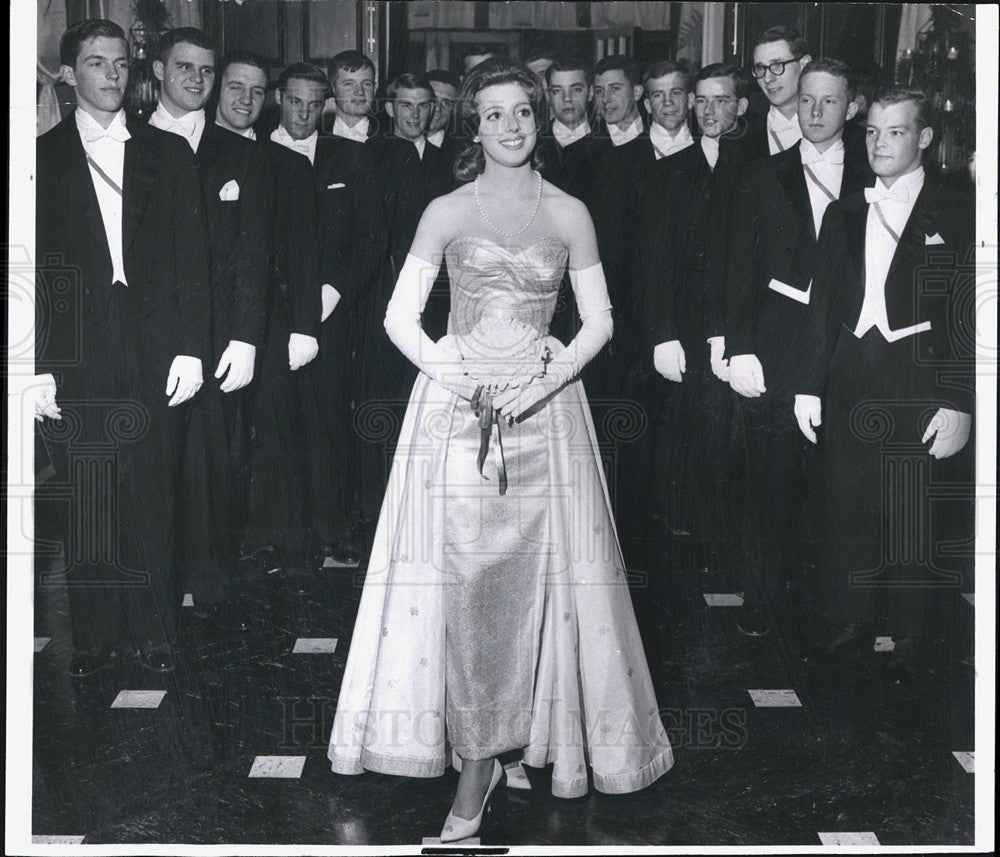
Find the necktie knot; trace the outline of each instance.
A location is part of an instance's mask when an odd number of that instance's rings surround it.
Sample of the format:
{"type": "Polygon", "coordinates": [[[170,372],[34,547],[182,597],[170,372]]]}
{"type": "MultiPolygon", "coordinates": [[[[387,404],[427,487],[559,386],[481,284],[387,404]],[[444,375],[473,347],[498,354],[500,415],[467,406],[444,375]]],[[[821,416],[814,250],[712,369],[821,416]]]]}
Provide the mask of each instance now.
{"type": "Polygon", "coordinates": [[[168,131],[176,133],[186,137],[192,137],[196,129],[196,123],[193,118],[189,119],[186,118],[181,120],[174,119],[168,120],[163,124],[162,129],[168,131]]]}
{"type": "Polygon", "coordinates": [[[877,204],[888,200],[907,204],[910,200],[910,194],[908,189],[891,187],[887,188],[881,185],[871,188],[866,188],[864,192],[865,196],[866,202],[870,204],[877,204]]]}
{"type": "Polygon", "coordinates": [[[824,163],[835,165],[842,165],[844,162],[844,151],[840,148],[835,149],[831,148],[824,152],[820,152],[814,149],[811,151],[802,151],[802,164],[809,165],[824,163]]]}

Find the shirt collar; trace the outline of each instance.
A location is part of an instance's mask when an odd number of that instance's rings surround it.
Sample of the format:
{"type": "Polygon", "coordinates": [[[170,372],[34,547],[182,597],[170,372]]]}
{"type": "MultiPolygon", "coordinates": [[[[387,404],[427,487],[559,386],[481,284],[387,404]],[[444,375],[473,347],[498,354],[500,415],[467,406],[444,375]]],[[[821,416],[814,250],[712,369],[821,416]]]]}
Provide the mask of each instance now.
{"type": "Polygon", "coordinates": [[[441,148],[444,142],[445,132],[446,129],[443,128],[427,135],[426,136],[427,141],[436,147],[441,148]]]}
{"type": "MultiPolygon", "coordinates": [[[[922,165],[915,170],[897,179],[889,190],[900,191],[905,191],[909,193],[910,200],[914,201],[923,185],[925,178],[925,172],[922,165]]],[[[875,185],[877,189],[884,190],[886,187],[881,177],[877,177],[875,185]]]]}
{"type": "Polygon", "coordinates": [[[791,118],[787,119],[777,108],[772,105],[769,110],[767,116],[767,125],[769,129],[773,130],[777,133],[794,130],[799,131],[800,129],[797,113],[793,114],[791,118]]]}
{"type": "Polygon", "coordinates": [[[800,143],[800,157],[803,163],[807,163],[824,162],[832,164],[843,164],[844,158],[844,146],[842,140],[837,140],[824,152],[820,152],[813,143],[803,137],[800,143]]]}
{"type": "Polygon", "coordinates": [[[120,109],[114,116],[106,129],[87,111],[77,108],[75,112],[75,120],[82,139],[86,141],[88,137],[95,139],[105,136],[123,142],[131,137],[127,129],[124,109],[120,109]]]}
{"type": "Polygon", "coordinates": [[[713,170],[718,161],[719,155],[719,138],[714,138],[704,135],[700,139],[701,147],[710,166],[713,170]]]}
{"type": "Polygon", "coordinates": [[[242,131],[236,131],[224,126],[216,119],[216,125],[230,132],[254,141],[257,140],[256,132],[252,126],[247,128],[242,131]]]}
{"type": "Polygon", "coordinates": [[[318,138],[318,131],[315,131],[306,138],[298,140],[293,138],[281,124],[271,134],[271,140],[294,151],[305,155],[310,161],[310,163],[314,163],[316,147],[318,138]]]}
{"type": "Polygon", "coordinates": [[[358,142],[367,142],[370,119],[366,116],[359,120],[357,124],[352,127],[345,122],[342,117],[338,115],[335,119],[332,131],[333,135],[344,138],[354,140],[358,142]]]}
{"type": "Polygon", "coordinates": [[[558,119],[554,119],[552,125],[552,133],[558,144],[564,148],[572,143],[584,138],[592,132],[589,123],[585,120],[574,128],[568,127],[558,119]]]}
{"type": "Polygon", "coordinates": [[[609,125],[608,129],[611,140],[614,146],[620,146],[627,143],[641,135],[643,128],[641,117],[637,115],[632,123],[625,130],[621,130],[618,125],[609,125]]]}
{"type": "Polygon", "coordinates": [[[655,122],[650,125],[650,137],[653,147],[662,155],[672,154],[692,144],[693,139],[687,124],[681,125],[676,134],[672,135],[662,126],[655,122]]]}

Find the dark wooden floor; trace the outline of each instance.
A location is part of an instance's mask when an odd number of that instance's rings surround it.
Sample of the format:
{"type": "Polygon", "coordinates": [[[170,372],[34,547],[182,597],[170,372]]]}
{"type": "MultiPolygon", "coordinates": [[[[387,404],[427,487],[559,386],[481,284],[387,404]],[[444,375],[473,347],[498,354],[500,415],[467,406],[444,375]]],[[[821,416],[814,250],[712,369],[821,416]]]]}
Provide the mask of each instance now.
{"type": "MultiPolygon", "coordinates": [[[[682,539],[651,543],[650,573],[633,590],[663,718],[675,748],[676,766],[654,785],[638,794],[562,800],[550,796],[548,770],[528,768],[533,792],[508,791],[484,845],[818,845],[836,833],[863,837],[841,841],[890,845],[972,845],[974,778],[955,755],[973,751],[973,607],[955,590],[941,595],[949,630],[931,646],[924,673],[913,688],[901,691],[885,683],[886,653],[873,651],[872,638],[833,663],[803,662],[796,654],[822,627],[803,590],[786,593],[782,627],[756,641],[735,632],[735,607],[708,605],[705,594],[732,594],[736,585],[726,574],[701,572],[685,561],[682,539]],[[791,706],[757,707],[750,690],[783,690],[791,706]]],[[[325,752],[361,588],[354,570],[323,569],[313,596],[295,598],[251,564],[247,569],[255,627],[248,634],[222,634],[184,608],[177,671],[161,679],[130,665],[78,682],[66,674],[71,651],[65,590],[39,589],[36,600],[32,830],[36,837],[82,837],[85,843],[265,843],[418,845],[437,834],[450,805],[457,774],[420,781],[374,774],[346,777],[331,774],[325,752]],[[166,691],[149,699],[147,709],[111,707],[122,690],[166,691]],[[337,639],[334,652],[296,653],[303,645],[301,639],[337,639]],[[286,776],[252,776],[276,763],[286,776]]]]}

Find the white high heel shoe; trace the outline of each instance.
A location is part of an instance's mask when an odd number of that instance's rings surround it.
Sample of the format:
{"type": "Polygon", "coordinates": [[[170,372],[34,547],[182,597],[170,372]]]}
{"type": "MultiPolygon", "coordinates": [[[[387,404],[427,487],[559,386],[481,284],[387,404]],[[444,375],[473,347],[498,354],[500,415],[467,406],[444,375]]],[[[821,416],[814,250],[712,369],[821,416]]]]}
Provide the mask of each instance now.
{"type": "MultiPolygon", "coordinates": [[[[528,778],[521,761],[518,761],[504,767],[507,776],[506,787],[521,790],[531,790],[532,786],[528,778]]],[[[452,766],[457,772],[461,772],[462,768],[462,763],[461,759],[454,750],[451,751],[452,766]]]]}
{"type": "Polygon", "coordinates": [[[494,758],[494,767],[492,777],[479,812],[474,819],[462,819],[450,811],[447,817],[440,835],[440,843],[453,842],[469,838],[479,832],[488,809],[491,796],[504,775],[504,769],[498,760],[494,758]]]}

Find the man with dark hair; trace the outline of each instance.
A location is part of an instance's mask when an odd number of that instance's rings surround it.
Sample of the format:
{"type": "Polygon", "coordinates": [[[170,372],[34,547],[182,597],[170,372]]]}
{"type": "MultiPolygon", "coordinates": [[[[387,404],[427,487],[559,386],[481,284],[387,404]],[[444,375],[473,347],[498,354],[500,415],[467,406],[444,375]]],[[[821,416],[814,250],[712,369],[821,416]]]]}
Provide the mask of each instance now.
{"type": "Polygon", "coordinates": [[[753,114],[748,117],[744,145],[745,156],[749,159],[773,155],[794,145],[802,136],[797,117],[797,91],[799,74],[811,58],[807,52],[805,41],[795,27],[777,26],[763,32],[754,43],[752,73],[771,106],[766,114],[753,114]]]}
{"type": "Polygon", "coordinates": [[[435,97],[433,112],[426,133],[428,142],[440,149],[444,152],[449,163],[453,162],[455,151],[453,132],[456,99],[461,83],[457,77],[444,69],[434,69],[426,73],[426,79],[431,86],[435,97]]]}
{"type": "Polygon", "coordinates": [[[740,141],[738,120],[746,110],[748,84],[741,69],[719,62],[704,68],[695,77],[694,110],[701,135],[698,143],[656,162],[651,171],[640,219],[640,283],[647,333],[645,358],[669,384],[659,383],[660,402],[653,408],[656,428],[654,469],[663,494],[655,500],[670,529],[692,533],[700,552],[700,565],[723,559],[734,537],[727,516],[731,467],[729,443],[731,393],[723,360],[722,316],[725,261],[733,223],[732,208],[745,163],[740,141]]]}
{"type": "Polygon", "coordinates": [[[373,136],[377,130],[371,116],[375,89],[375,67],[370,58],[355,50],[347,50],[336,55],[329,61],[330,81],[336,106],[336,115],[332,131],[334,136],[363,143],[373,136]]]}
{"type": "Polygon", "coordinates": [[[235,581],[249,485],[249,423],[251,398],[244,390],[253,380],[257,349],[262,346],[266,326],[267,266],[267,207],[263,156],[257,146],[213,123],[206,123],[204,108],[212,93],[215,76],[215,51],[207,35],[193,27],[168,30],[161,39],[159,59],[153,61],[153,73],[161,85],[160,98],[149,124],[184,138],[194,152],[200,176],[209,231],[214,375],[192,407],[188,428],[183,502],[185,562],[197,614],[211,617],[222,627],[244,630],[248,627],[239,602],[241,587],[235,581]]]}
{"type": "MultiPolygon", "coordinates": [[[[310,502],[309,507],[313,546],[309,558],[314,567],[328,560],[337,566],[352,567],[361,560],[352,532],[349,490],[346,480],[349,419],[346,409],[346,370],[341,349],[325,351],[323,347],[332,337],[343,344],[342,325],[349,325],[349,309],[355,289],[361,281],[353,265],[355,258],[344,259],[343,248],[359,236],[361,247],[379,253],[377,238],[368,245],[366,231],[372,222],[362,216],[351,222],[350,229],[337,235],[336,226],[343,224],[339,214],[345,194],[352,200],[363,197],[364,187],[348,187],[338,174],[343,166],[336,155],[343,148],[338,139],[318,132],[323,106],[332,89],[323,71],[309,63],[294,63],[279,75],[277,97],[281,112],[280,126],[271,134],[271,140],[307,157],[312,167],[312,188],[300,188],[298,193],[314,193],[317,202],[322,306],[319,357],[305,368],[301,382],[310,465],[313,478],[309,480],[310,502]]],[[[291,592],[304,595],[311,583],[307,575],[291,574],[288,579],[291,592]]]]}
{"type": "MultiPolygon", "coordinates": [[[[269,545],[275,549],[275,565],[296,580],[308,579],[307,532],[308,486],[315,477],[306,442],[305,420],[316,415],[306,407],[313,395],[310,383],[303,381],[302,367],[316,359],[322,307],[316,222],[316,201],[312,193],[301,191],[312,186],[312,176],[307,158],[267,138],[259,144],[266,164],[270,298],[266,338],[258,357],[259,377],[253,388],[253,441],[251,451],[252,474],[246,544],[254,548],[269,545]]],[[[267,85],[266,61],[250,51],[237,51],[225,57],[219,67],[220,92],[216,124],[255,141],[253,126],[261,114],[267,85]]]]}
{"type": "Polygon", "coordinates": [[[591,129],[588,113],[593,99],[592,78],[589,65],[578,57],[559,56],[549,65],[545,76],[548,100],[552,117],[551,134],[543,136],[539,144],[544,148],[543,173],[546,179],[571,195],[580,197],[589,162],[596,149],[596,142],[591,129]]]}
{"type": "Polygon", "coordinates": [[[973,533],[974,444],[968,444],[975,404],[975,321],[968,308],[974,306],[975,278],[973,201],[925,176],[922,159],[933,138],[925,93],[911,88],[893,87],[878,93],[868,115],[866,143],[875,186],[829,204],[817,246],[803,364],[793,410],[802,432],[813,444],[818,440],[815,427],[822,423],[824,525],[818,574],[825,590],[824,611],[835,629],[824,650],[831,654],[866,638],[862,630],[876,619],[876,595],[884,595],[887,617],[884,632],[893,638],[892,678],[906,684],[923,663],[921,643],[932,631],[931,598],[939,619],[957,599],[968,554],[957,554],[955,545],[970,544],[973,533]],[[930,491],[943,485],[945,495],[932,504],[930,491]]]}
{"type": "Polygon", "coordinates": [[[657,160],[680,151],[693,143],[688,122],[690,105],[693,101],[691,90],[691,74],[684,65],[668,61],[654,63],[647,69],[643,77],[645,97],[644,105],[651,118],[650,139],[657,160]]]}
{"type": "Polygon", "coordinates": [[[772,611],[787,582],[797,582],[813,538],[815,491],[819,470],[815,452],[800,434],[791,410],[810,300],[816,242],[827,206],[835,199],[852,195],[874,180],[867,161],[845,151],[842,131],[855,112],[853,81],[850,69],[837,59],[817,59],[805,66],[798,81],[798,119],[804,138],[781,153],[749,163],[732,214],[734,230],[729,252],[724,345],[730,364],[730,385],[741,397],[735,406],[745,451],[745,465],[735,508],[740,521],[740,563],[745,598],[737,628],[751,636],[765,634],[772,623],[772,611]]]}
{"type": "Polygon", "coordinates": [[[209,353],[209,274],[206,225],[197,170],[190,147],[173,136],[141,123],[127,125],[122,105],[128,79],[129,51],[123,30],[108,20],[85,20],[66,31],[60,44],[61,75],[76,93],[77,110],[37,140],[36,257],[37,261],[36,418],[60,421],[71,431],[53,431],[49,423],[42,425],[59,472],[72,491],[65,555],[74,651],[69,673],[78,679],[108,667],[127,649],[139,648],[142,667],[158,672],[172,671],[177,608],[175,512],[189,399],[199,391],[209,353]],[[103,531],[108,541],[93,541],[103,531]]]}

